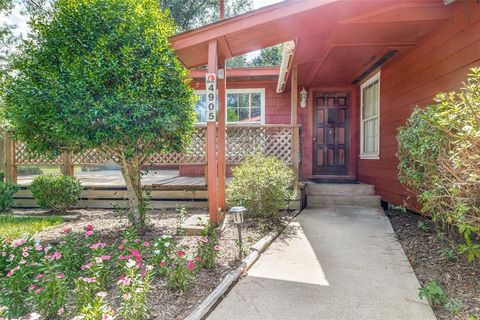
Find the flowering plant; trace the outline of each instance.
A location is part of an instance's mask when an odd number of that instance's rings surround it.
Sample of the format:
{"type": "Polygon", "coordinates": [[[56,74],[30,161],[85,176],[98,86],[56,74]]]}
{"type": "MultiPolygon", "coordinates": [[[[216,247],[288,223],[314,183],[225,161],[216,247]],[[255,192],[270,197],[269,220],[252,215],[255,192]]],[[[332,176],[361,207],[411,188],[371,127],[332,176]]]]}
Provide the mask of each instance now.
{"type": "Polygon", "coordinates": [[[201,233],[201,237],[198,244],[197,249],[198,264],[203,267],[209,269],[213,267],[217,256],[219,252],[220,248],[218,244],[218,240],[214,225],[209,223],[203,226],[201,233]]]}
{"type": "Polygon", "coordinates": [[[129,259],[125,266],[125,275],[121,275],[117,283],[122,294],[122,305],[119,310],[119,312],[123,319],[140,320],[147,314],[148,308],[148,304],[147,295],[150,289],[151,279],[152,281],[151,272],[154,268],[150,266],[143,266],[137,262],[131,259],[129,259]]]}
{"type": "Polygon", "coordinates": [[[107,296],[107,292],[98,292],[92,299],[91,303],[81,308],[80,313],[81,314],[78,318],[85,320],[114,320],[114,312],[111,307],[108,306],[105,301],[105,297],[107,296]]]}
{"type": "Polygon", "coordinates": [[[187,258],[186,253],[183,247],[177,245],[177,249],[176,253],[169,257],[169,263],[161,263],[161,266],[165,268],[165,272],[167,284],[167,286],[171,288],[178,289],[183,292],[187,291],[188,287],[190,283],[193,278],[195,271],[195,260],[187,258]]]}

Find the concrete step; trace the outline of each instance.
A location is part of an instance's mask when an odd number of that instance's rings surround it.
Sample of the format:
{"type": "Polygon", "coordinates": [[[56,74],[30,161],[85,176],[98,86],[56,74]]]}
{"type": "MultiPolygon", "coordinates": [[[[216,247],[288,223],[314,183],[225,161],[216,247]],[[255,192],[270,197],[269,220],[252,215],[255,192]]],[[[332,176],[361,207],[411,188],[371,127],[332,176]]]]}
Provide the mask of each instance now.
{"type": "Polygon", "coordinates": [[[370,195],[375,195],[375,190],[373,185],[365,184],[351,184],[329,183],[317,183],[307,183],[305,192],[307,196],[317,195],[332,196],[330,195],[339,196],[352,196],[359,195],[357,196],[370,195]]]}
{"type": "Polygon", "coordinates": [[[381,203],[381,197],[376,195],[308,195],[307,198],[307,208],[317,207],[332,206],[350,206],[373,207],[380,207],[381,203]]]}

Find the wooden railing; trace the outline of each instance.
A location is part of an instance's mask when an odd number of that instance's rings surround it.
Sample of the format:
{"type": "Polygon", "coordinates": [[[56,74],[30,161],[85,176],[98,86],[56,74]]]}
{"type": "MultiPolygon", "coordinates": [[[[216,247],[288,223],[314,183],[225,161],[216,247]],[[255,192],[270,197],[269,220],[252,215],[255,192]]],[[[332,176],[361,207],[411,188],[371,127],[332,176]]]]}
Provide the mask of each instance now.
{"type": "MultiPolygon", "coordinates": [[[[242,125],[228,125],[226,132],[226,159],[227,165],[237,165],[241,163],[244,157],[255,152],[260,152],[269,156],[274,156],[292,166],[297,174],[300,157],[299,138],[299,126],[291,125],[242,125]]],[[[59,165],[63,174],[72,175],[74,165],[91,166],[98,166],[113,163],[111,159],[97,149],[86,150],[80,153],[70,154],[64,154],[55,158],[41,157],[32,157],[27,151],[24,143],[12,139],[11,132],[5,132],[3,136],[4,156],[4,170],[6,179],[16,182],[16,170],[19,165],[59,165]]],[[[199,125],[195,128],[192,138],[192,142],[185,152],[181,153],[155,154],[148,159],[147,164],[152,166],[189,164],[194,165],[206,165],[206,126],[199,125]]]]}

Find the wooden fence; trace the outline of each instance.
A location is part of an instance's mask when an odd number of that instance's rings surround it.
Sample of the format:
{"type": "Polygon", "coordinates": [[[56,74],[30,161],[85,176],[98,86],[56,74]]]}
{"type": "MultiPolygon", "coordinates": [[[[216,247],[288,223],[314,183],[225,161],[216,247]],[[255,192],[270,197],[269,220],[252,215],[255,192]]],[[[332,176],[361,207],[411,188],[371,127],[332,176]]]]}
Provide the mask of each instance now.
{"type": "MultiPolygon", "coordinates": [[[[226,159],[227,165],[238,165],[244,157],[257,151],[269,156],[274,156],[292,166],[297,178],[300,159],[299,132],[299,125],[228,125],[226,132],[226,159]]],[[[24,143],[12,139],[11,132],[5,132],[3,144],[4,148],[4,170],[6,180],[17,182],[17,167],[24,165],[57,165],[61,167],[61,172],[66,175],[74,175],[73,169],[75,165],[88,166],[99,166],[115,162],[96,148],[73,154],[66,153],[55,158],[39,157],[32,157],[27,151],[24,143]]],[[[206,126],[199,125],[195,128],[190,146],[182,153],[155,154],[150,157],[146,164],[150,166],[175,165],[206,165],[206,126]]]]}

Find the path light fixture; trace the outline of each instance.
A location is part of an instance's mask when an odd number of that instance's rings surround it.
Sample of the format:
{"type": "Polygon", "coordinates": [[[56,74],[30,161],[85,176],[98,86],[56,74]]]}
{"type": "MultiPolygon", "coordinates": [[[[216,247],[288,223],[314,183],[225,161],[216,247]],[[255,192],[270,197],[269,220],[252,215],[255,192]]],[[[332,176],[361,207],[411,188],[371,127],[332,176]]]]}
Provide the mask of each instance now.
{"type": "Polygon", "coordinates": [[[300,99],[301,103],[300,104],[301,108],[306,108],[307,104],[308,93],[306,89],[305,90],[304,86],[300,93],[300,99]]]}
{"type": "Polygon", "coordinates": [[[243,246],[241,230],[241,225],[243,224],[244,220],[244,214],[247,210],[246,208],[239,206],[235,206],[237,207],[232,207],[229,212],[234,222],[237,226],[238,230],[239,244],[239,258],[242,259],[242,250],[243,246]]]}

